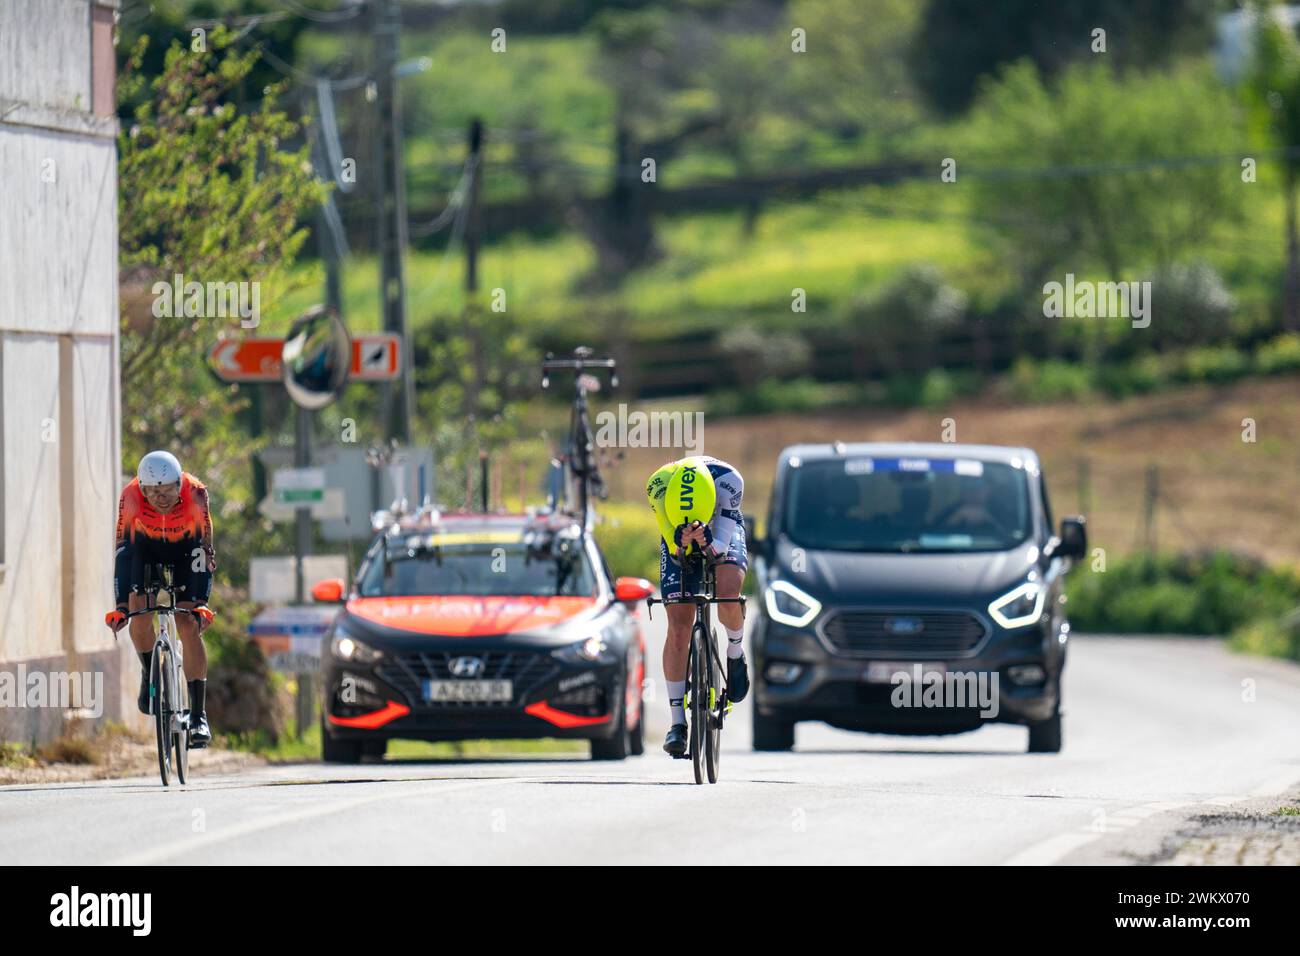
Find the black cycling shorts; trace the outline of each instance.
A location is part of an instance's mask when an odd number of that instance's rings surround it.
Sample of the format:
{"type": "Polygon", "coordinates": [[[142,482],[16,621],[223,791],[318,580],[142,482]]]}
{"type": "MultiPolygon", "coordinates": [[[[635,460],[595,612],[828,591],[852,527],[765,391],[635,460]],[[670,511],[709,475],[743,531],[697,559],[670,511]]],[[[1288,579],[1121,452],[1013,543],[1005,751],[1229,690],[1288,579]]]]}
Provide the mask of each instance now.
{"type": "MultiPolygon", "coordinates": [[[[127,605],[129,593],[141,590],[144,583],[144,570],[147,565],[172,567],[175,602],[190,601],[205,604],[211,595],[212,575],[207,569],[207,559],[200,542],[192,538],[175,543],[154,541],[146,538],[138,538],[119,546],[115,555],[114,591],[117,605],[127,605]],[[203,570],[193,570],[196,563],[201,566],[203,570]]],[[[160,573],[155,569],[154,581],[160,580],[160,573]]]]}

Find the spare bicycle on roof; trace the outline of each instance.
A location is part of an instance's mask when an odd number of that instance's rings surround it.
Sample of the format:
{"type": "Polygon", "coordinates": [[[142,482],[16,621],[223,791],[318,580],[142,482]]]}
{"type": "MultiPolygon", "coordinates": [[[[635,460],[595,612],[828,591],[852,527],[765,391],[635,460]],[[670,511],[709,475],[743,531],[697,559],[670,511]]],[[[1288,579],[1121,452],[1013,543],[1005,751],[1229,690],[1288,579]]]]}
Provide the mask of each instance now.
{"type": "Polygon", "coordinates": [[[598,373],[602,370],[609,371],[609,388],[618,388],[617,360],[610,358],[595,358],[591,348],[577,347],[570,359],[555,359],[549,352],[543,364],[542,389],[549,389],[551,372],[571,371],[575,374],[568,436],[559,460],[564,475],[563,504],[552,499],[550,507],[570,513],[577,518],[582,529],[586,528],[593,513],[593,499],[606,499],[608,492],[600,468],[595,439],[590,423],[587,395],[601,390],[601,382],[598,373]]]}

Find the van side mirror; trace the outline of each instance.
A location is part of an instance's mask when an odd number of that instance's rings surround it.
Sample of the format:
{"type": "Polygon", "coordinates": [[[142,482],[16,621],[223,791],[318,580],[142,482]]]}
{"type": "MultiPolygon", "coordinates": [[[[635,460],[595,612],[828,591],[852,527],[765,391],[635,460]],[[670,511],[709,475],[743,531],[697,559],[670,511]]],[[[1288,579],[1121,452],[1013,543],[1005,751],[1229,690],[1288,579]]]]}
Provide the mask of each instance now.
{"type": "Polygon", "coordinates": [[[1082,516],[1069,516],[1062,519],[1058,543],[1050,556],[1077,559],[1085,558],[1088,549],[1087,544],[1086,519],[1082,516]]]}
{"type": "Polygon", "coordinates": [[[752,514],[743,516],[743,525],[745,533],[747,550],[751,553],[770,560],[768,545],[768,540],[760,537],[757,532],[756,518],[752,514]]]}

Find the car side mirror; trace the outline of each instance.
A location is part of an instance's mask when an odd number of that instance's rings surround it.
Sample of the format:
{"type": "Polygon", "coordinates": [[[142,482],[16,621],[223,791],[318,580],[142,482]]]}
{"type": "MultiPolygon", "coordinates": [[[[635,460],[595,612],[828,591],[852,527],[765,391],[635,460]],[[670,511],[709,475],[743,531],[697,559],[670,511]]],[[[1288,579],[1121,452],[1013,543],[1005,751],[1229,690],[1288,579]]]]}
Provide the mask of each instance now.
{"type": "Polygon", "coordinates": [[[632,577],[619,577],[615,583],[615,598],[618,602],[634,606],[654,594],[654,589],[651,583],[644,578],[632,577]]]}
{"type": "Polygon", "coordinates": [[[338,578],[321,580],[312,587],[311,592],[313,599],[320,603],[344,603],[344,593],[345,589],[343,580],[338,578]]]}
{"type": "Polygon", "coordinates": [[[1075,559],[1083,559],[1087,553],[1086,519],[1082,516],[1070,516],[1062,519],[1058,543],[1051,556],[1075,559]]]}

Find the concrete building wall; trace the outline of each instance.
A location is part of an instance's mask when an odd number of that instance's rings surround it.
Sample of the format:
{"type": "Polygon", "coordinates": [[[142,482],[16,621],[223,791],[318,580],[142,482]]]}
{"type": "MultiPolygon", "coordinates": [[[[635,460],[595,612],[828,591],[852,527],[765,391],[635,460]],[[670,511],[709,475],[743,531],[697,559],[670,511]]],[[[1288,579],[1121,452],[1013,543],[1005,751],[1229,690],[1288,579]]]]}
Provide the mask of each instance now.
{"type": "MultiPolygon", "coordinates": [[[[120,471],[118,363],[117,188],[111,23],[117,0],[0,0],[0,459],[0,672],[92,672],[104,675],[101,716],[120,720],[134,711],[134,690],[122,686],[131,658],[125,638],[114,639],[101,620],[112,601],[112,540],[120,471]]],[[[67,714],[62,708],[14,705],[0,706],[0,740],[45,739],[60,732],[67,714]]]]}
{"type": "Polygon", "coordinates": [[[84,0],[5,0],[0,5],[0,97],[55,111],[89,112],[91,107],[91,60],[90,4],[84,0]]]}

